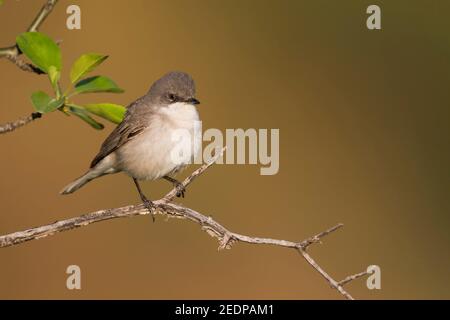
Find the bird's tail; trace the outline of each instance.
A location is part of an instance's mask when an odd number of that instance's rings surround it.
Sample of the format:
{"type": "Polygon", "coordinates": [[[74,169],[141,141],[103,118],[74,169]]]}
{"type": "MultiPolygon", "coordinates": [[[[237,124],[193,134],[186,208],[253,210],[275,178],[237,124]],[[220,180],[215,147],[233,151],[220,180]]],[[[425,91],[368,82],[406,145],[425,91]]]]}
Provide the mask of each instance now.
{"type": "Polygon", "coordinates": [[[60,192],[60,194],[64,195],[69,194],[74,192],[80,188],[93,179],[99,176],[99,174],[93,170],[91,169],[82,176],[72,182],[65,187],[60,192]]]}

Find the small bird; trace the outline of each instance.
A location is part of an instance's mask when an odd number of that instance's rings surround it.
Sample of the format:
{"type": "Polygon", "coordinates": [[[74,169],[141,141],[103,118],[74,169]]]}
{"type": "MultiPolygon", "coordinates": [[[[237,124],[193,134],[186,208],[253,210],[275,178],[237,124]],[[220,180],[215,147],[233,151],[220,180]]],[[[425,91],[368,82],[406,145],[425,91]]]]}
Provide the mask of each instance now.
{"type": "Polygon", "coordinates": [[[177,196],[184,196],[184,186],[172,176],[191,162],[200,149],[201,141],[201,126],[195,123],[200,121],[196,106],[200,103],[195,97],[195,82],[189,74],[182,72],[169,72],[153,84],[147,94],[133,102],[128,107],[123,120],[104,141],[99,152],[91,163],[90,168],[85,174],[68,185],[62,190],[60,194],[70,194],[77,190],[93,179],[109,174],[124,172],[132,178],[142,201],[151,213],[154,206],[151,200],[144,195],[138,181],[143,180],[155,180],[163,178],[172,183],[177,189],[177,196]],[[173,152],[180,142],[173,138],[179,129],[188,132],[191,138],[183,142],[190,144],[182,150],[187,150],[181,161],[174,161],[173,152]]]}

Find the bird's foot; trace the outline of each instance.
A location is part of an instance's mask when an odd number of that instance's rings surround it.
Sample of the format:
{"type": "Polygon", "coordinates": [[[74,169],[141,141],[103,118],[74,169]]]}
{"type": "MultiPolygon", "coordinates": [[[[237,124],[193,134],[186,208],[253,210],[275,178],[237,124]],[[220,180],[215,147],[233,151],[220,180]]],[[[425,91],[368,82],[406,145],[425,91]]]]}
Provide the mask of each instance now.
{"type": "Polygon", "coordinates": [[[146,209],[148,209],[149,212],[152,218],[153,222],[155,222],[155,211],[156,207],[154,203],[150,200],[146,199],[143,199],[143,204],[146,209]]]}
{"type": "Polygon", "coordinates": [[[184,198],[185,196],[186,189],[184,185],[183,184],[179,182],[176,182],[175,181],[174,186],[177,190],[177,192],[176,196],[179,197],[180,197],[184,198]]]}

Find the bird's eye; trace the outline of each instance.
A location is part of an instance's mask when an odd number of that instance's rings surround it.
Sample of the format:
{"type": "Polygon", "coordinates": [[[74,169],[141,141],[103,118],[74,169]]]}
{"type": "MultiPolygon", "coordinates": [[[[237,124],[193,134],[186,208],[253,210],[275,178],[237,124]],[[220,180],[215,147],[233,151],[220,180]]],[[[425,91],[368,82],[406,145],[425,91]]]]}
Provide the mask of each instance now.
{"type": "Polygon", "coordinates": [[[174,102],[178,99],[177,98],[175,94],[169,93],[168,96],[169,101],[174,102]]]}

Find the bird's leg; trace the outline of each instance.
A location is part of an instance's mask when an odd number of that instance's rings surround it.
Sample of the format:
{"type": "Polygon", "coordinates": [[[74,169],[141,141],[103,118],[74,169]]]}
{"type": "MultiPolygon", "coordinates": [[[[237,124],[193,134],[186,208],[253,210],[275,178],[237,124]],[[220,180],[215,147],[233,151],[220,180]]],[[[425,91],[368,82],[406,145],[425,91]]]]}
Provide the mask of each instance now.
{"type": "Polygon", "coordinates": [[[147,198],[142,191],[138,182],[137,179],[133,178],[133,180],[139,193],[141,199],[144,205],[149,211],[149,212],[152,216],[153,223],[154,221],[155,223],[155,218],[153,212],[153,211],[155,207],[152,201],[148,199],[147,198]]]}
{"type": "Polygon", "coordinates": [[[176,196],[179,197],[185,197],[185,194],[186,190],[182,183],[181,183],[177,180],[171,177],[166,175],[167,176],[163,176],[164,179],[172,183],[177,190],[177,192],[176,196]]]}

